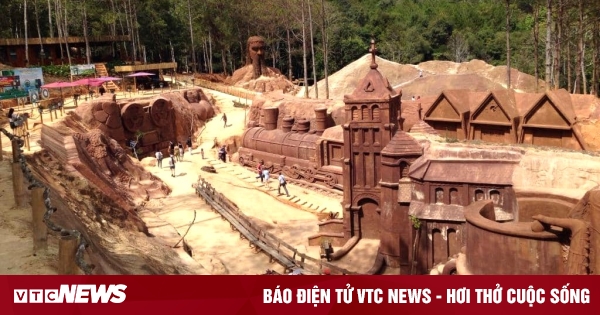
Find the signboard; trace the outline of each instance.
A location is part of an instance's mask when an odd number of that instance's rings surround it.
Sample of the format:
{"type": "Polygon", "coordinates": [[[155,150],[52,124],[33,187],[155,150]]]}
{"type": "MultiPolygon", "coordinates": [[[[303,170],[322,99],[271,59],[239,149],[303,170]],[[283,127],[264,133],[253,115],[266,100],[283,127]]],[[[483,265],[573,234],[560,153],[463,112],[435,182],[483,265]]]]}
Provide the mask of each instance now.
{"type": "Polygon", "coordinates": [[[27,98],[29,95],[29,93],[25,91],[13,89],[7,91],[6,92],[0,93],[0,100],[12,99],[17,98],[27,98]]]}
{"type": "Polygon", "coordinates": [[[12,87],[15,81],[15,76],[0,76],[0,87],[12,87]]]}
{"type": "Polygon", "coordinates": [[[43,84],[43,77],[42,68],[18,68],[14,69],[13,68],[14,76],[18,78],[16,80],[16,86],[23,90],[27,92],[30,90],[38,90],[43,84]]]}
{"type": "Polygon", "coordinates": [[[78,75],[91,75],[95,74],[95,65],[93,64],[89,64],[85,65],[74,65],[70,67],[71,75],[77,76],[78,75]]]}
{"type": "Polygon", "coordinates": [[[29,96],[31,103],[34,103],[39,101],[39,94],[38,90],[29,90],[29,96]]]}
{"type": "Polygon", "coordinates": [[[43,99],[48,99],[50,96],[49,90],[45,88],[41,89],[41,95],[43,99]]]}
{"type": "Polygon", "coordinates": [[[14,71],[12,70],[1,70],[0,72],[0,76],[14,76],[14,71]]]}

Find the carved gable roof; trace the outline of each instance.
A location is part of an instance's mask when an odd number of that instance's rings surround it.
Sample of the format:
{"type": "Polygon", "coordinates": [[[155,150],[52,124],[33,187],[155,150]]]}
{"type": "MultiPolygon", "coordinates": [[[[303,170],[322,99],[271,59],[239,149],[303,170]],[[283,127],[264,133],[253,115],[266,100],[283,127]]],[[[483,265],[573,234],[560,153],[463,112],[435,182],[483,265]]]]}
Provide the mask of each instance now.
{"type": "Polygon", "coordinates": [[[423,156],[415,161],[411,166],[409,172],[409,177],[417,180],[431,182],[465,183],[472,184],[505,185],[512,186],[512,178],[513,172],[518,163],[517,161],[495,160],[475,160],[465,159],[463,160],[429,159],[423,156]]]}
{"type": "Polygon", "coordinates": [[[381,152],[382,156],[414,156],[416,155],[421,156],[423,153],[423,149],[421,145],[411,136],[407,133],[403,131],[397,131],[390,141],[383,149],[381,152]]]}
{"type": "Polygon", "coordinates": [[[392,87],[389,82],[377,69],[378,65],[376,63],[375,53],[377,52],[374,41],[371,41],[371,46],[370,51],[372,55],[372,61],[370,67],[371,68],[367,74],[358,84],[353,92],[349,95],[344,95],[344,101],[362,100],[385,101],[389,101],[390,98],[399,97],[399,95],[392,87]]]}
{"type": "Polygon", "coordinates": [[[482,121],[505,122],[512,122],[515,117],[519,117],[519,112],[516,107],[516,103],[515,94],[513,90],[502,89],[504,90],[495,90],[490,92],[477,106],[472,112],[471,119],[473,121],[481,120],[482,121]]]}
{"type": "Polygon", "coordinates": [[[470,112],[472,107],[483,99],[487,93],[475,92],[465,89],[458,89],[454,90],[444,90],[433,103],[429,108],[423,117],[430,118],[460,119],[464,113],[470,112]],[[449,106],[455,114],[454,118],[447,116],[449,112],[447,108],[441,108],[449,106]],[[440,114],[436,112],[440,110],[440,114]]]}
{"type": "Polygon", "coordinates": [[[539,98],[532,97],[532,98],[523,97],[524,100],[535,101],[528,104],[521,104],[524,105],[529,105],[524,112],[523,117],[524,124],[553,125],[572,126],[575,120],[575,115],[571,101],[570,93],[563,89],[553,91],[548,91],[544,94],[541,94],[539,98]]]}
{"type": "Polygon", "coordinates": [[[416,123],[410,128],[409,133],[415,133],[426,134],[439,135],[439,132],[433,128],[433,127],[422,120],[421,120],[416,123]]]}

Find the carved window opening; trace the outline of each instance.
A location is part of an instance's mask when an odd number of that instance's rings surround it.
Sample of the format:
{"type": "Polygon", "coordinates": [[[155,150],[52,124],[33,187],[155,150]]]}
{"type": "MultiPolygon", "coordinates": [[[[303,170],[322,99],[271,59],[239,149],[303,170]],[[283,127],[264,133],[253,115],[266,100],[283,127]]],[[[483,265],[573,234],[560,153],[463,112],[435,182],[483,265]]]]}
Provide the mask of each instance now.
{"type": "Polygon", "coordinates": [[[490,190],[489,195],[490,193],[490,199],[494,202],[492,203],[496,206],[500,205],[500,192],[496,190],[490,190]]]}
{"type": "Polygon", "coordinates": [[[450,200],[450,204],[459,205],[461,204],[460,199],[460,197],[457,189],[456,188],[452,188],[449,190],[450,200]]]}
{"type": "Polygon", "coordinates": [[[432,238],[433,260],[432,264],[442,263],[448,260],[448,243],[443,234],[443,230],[436,228],[432,230],[432,238]]]}
{"type": "Polygon", "coordinates": [[[460,253],[460,246],[461,248],[460,242],[457,231],[454,229],[450,228],[447,230],[448,250],[448,257],[452,257],[452,256],[460,253]]]}
{"type": "Polygon", "coordinates": [[[407,162],[403,161],[400,164],[400,178],[404,178],[408,177],[409,170],[409,166],[407,162]]]}
{"type": "Polygon", "coordinates": [[[362,108],[362,120],[369,120],[369,110],[367,106],[365,105],[363,105],[362,108]]]}
{"type": "Polygon", "coordinates": [[[479,201],[484,199],[485,197],[485,195],[483,191],[479,189],[478,189],[476,190],[475,191],[475,201],[479,201]]]}
{"type": "Polygon", "coordinates": [[[438,204],[443,204],[444,202],[444,192],[443,188],[436,188],[435,191],[435,203],[438,204]]]}
{"type": "Polygon", "coordinates": [[[360,120],[360,113],[356,107],[352,107],[352,120],[360,120]]]}
{"type": "Polygon", "coordinates": [[[377,105],[373,105],[372,110],[372,120],[380,120],[380,110],[378,106],[377,105]]]}

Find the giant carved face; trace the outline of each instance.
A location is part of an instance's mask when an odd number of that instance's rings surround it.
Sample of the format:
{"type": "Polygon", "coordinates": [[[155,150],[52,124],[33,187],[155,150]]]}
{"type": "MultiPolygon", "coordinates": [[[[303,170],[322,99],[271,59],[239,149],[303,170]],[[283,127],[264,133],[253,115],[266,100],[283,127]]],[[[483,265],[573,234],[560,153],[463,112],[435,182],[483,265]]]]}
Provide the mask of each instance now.
{"type": "Polygon", "coordinates": [[[258,36],[253,36],[248,39],[248,58],[249,58],[248,62],[252,64],[254,69],[254,80],[262,75],[262,67],[264,66],[264,62],[265,42],[263,38],[258,36]]]}

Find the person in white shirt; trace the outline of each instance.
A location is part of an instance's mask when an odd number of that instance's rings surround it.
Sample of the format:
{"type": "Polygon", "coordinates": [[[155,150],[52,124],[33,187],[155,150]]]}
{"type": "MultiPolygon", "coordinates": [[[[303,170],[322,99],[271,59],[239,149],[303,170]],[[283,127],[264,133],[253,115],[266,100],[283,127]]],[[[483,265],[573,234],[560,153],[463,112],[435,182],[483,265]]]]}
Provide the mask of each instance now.
{"type": "Polygon", "coordinates": [[[162,168],[162,162],[163,156],[162,152],[158,151],[157,150],[155,154],[157,162],[157,167],[162,168]]]}
{"type": "Polygon", "coordinates": [[[270,175],[269,169],[265,168],[263,170],[263,180],[264,184],[268,191],[270,189],[269,181],[270,175]]]}

